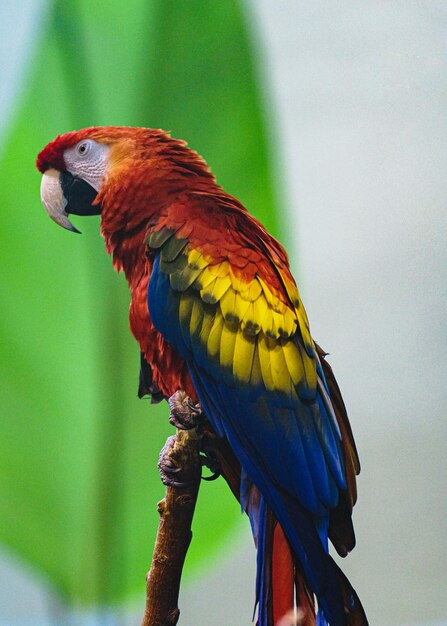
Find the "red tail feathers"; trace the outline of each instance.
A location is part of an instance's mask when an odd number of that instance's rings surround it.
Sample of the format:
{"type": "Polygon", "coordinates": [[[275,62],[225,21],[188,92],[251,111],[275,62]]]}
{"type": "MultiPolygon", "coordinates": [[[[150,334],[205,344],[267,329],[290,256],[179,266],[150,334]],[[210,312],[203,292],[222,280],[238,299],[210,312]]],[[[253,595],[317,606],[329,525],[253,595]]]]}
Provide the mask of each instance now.
{"type": "Polygon", "coordinates": [[[289,544],[280,525],[270,512],[271,521],[269,530],[272,534],[271,589],[271,614],[273,619],[272,624],[278,626],[285,623],[290,624],[293,620],[292,616],[296,615],[297,622],[302,626],[315,626],[315,607],[314,596],[306,580],[299,564],[293,555],[289,544]]]}
{"type": "Polygon", "coordinates": [[[273,623],[276,625],[283,616],[293,611],[294,605],[294,597],[295,577],[293,557],[287,540],[280,525],[276,523],[273,530],[272,569],[271,581],[272,589],[272,601],[273,623]]]}

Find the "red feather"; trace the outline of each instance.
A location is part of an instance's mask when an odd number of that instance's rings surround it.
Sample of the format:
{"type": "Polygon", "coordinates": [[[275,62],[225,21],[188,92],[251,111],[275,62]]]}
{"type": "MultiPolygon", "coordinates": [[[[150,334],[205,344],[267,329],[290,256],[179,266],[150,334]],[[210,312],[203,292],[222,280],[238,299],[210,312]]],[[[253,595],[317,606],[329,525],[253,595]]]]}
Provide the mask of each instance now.
{"type": "Polygon", "coordinates": [[[280,525],[277,523],[274,528],[272,558],[272,592],[273,614],[273,623],[277,624],[281,618],[293,611],[294,603],[294,591],[295,583],[294,564],[291,551],[288,542],[280,525]]]}

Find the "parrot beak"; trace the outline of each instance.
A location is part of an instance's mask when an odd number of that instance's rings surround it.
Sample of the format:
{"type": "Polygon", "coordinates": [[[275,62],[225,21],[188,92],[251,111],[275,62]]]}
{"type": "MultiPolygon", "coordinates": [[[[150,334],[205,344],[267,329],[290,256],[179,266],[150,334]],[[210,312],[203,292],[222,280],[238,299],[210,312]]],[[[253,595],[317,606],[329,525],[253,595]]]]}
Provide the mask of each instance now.
{"type": "Polygon", "coordinates": [[[61,183],[61,172],[54,169],[50,169],[45,171],[42,177],[41,188],[41,199],[46,211],[52,220],[64,228],[73,232],[80,233],[70,221],[66,209],[68,202],[64,195],[61,183]]]}

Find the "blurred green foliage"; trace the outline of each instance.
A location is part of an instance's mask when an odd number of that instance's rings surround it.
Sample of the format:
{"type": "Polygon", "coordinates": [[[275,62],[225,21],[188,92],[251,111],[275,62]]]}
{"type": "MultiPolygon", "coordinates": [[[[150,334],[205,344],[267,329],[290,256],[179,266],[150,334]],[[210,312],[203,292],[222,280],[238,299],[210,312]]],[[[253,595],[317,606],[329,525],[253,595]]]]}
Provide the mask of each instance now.
{"type": "MultiPolygon", "coordinates": [[[[163,492],[156,469],[157,455],[171,429],[168,424],[166,405],[152,406],[136,397],[140,353],[128,329],[127,313],[129,296],[124,280],[114,273],[99,235],[99,218],[77,219],[83,236],[68,234],[48,220],[39,202],[40,175],[34,169],[35,154],[58,133],[90,125],[117,124],[162,127],[185,139],[207,159],[222,185],[246,204],[270,229],[275,230],[274,215],[266,145],[251,49],[241,9],[236,0],[212,1],[138,0],[98,2],[62,0],[53,4],[43,29],[25,97],[18,105],[16,120],[0,164],[0,188],[3,283],[1,327],[2,369],[0,440],[0,540],[47,576],[69,603],[112,603],[142,592],[158,521],[155,504],[163,492]]],[[[194,527],[194,537],[187,561],[187,573],[212,564],[217,548],[227,541],[239,522],[238,507],[223,480],[202,485],[194,527]]]]}

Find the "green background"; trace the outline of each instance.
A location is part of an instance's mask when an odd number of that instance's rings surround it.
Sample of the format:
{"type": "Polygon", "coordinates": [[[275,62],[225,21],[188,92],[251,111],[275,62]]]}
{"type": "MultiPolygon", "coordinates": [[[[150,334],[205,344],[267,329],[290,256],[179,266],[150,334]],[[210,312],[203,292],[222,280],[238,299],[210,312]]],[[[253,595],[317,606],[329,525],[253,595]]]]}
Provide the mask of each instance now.
{"type": "MultiPolygon", "coordinates": [[[[127,315],[129,296],[123,277],[115,275],[99,234],[99,217],[76,221],[84,235],[78,237],[59,229],[47,218],[39,200],[40,176],[34,167],[35,156],[56,134],[92,125],[139,125],[169,129],[175,137],[184,138],[207,159],[222,186],[239,198],[275,233],[276,228],[265,133],[251,43],[239,2],[231,0],[202,1],[142,0],[95,2],[75,0],[53,2],[42,25],[24,95],[0,162],[1,246],[2,265],[6,267],[1,300],[2,385],[0,402],[5,414],[0,423],[0,541],[46,576],[68,604],[110,604],[142,593],[158,521],[155,504],[164,492],[156,469],[158,453],[170,433],[167,405],[152,406],[136,397],[140,352],[128,329],[127,315]]],[[[187,558],[186,577],[214,559],[240,525],[239,507],[222,480],[202,486],[194,526],[194,540],[187,558]]]]}

